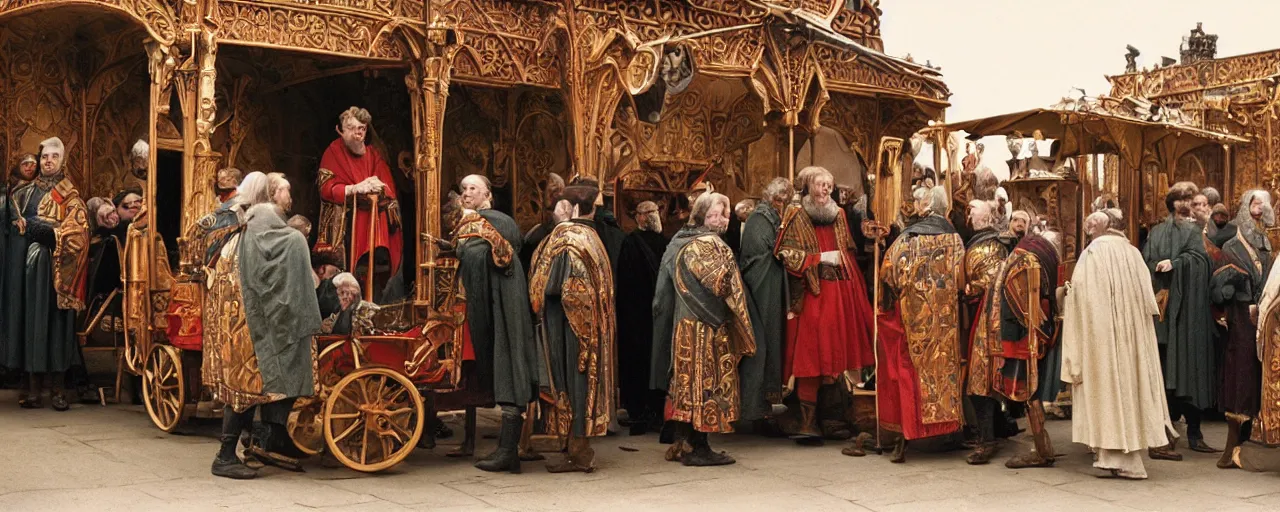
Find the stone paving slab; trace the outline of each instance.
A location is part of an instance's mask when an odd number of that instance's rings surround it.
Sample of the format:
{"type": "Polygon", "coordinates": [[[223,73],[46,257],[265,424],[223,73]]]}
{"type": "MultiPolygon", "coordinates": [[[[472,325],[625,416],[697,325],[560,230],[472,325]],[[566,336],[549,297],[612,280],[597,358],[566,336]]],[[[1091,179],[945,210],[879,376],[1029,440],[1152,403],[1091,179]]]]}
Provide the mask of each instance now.
{"type": "MultiPolygon", "coordinates": [[[[0,476],[0,510],[43,511],[84,510],[243,510],[444,511],[517,510],[521,511],[742,510],[906,511],[910,510],[1057,511],[1209,510],[1220,511],[1280,510],[1280,476],[1220,470],[1213,466],[1217,456],[1184,451],[1184,462],[1146,461],[1150,480],[1139,482],[1099,479],[1087,449],[1069,442],[1070,423],[1056,420],[1047,426],[1062,457],[1054,468],[1011,470],[1003,467],[1004,460],[1030,448],[1025,435],[1008,442],[991,465],[969,467],[960,451],[928,453],[910,449],[906,464],[892,464],[875,453],[859,459],[840,455],[841,442],[821,447],[799,447],[787,440],[747,436],[712,436],[713,447],[736,456],[739,464],[713,468],[688,468],[663,460],[664,449],[655,436],[617,436],[595,441],[598,470],[591,474],[548,474],[540,461],[523,464],[524,474],[487,474],[474,469],[471,461],[444,457],[459,441],[462,426],[456,415],[446,419],[459,434],[432,450],[418,450],[396,468],[372,475],[308,464],[306,473],[290,473],[268,468],[254,481],[233,481],[211,477],[208,467],[217,448],[218,421],[189,422],[175,436],[155,430],[142,407],[77,405],[65,413],[20,410],[12,393],[0,392],[0,438],[5,439],[0,476]]],[[[479,454],[493,450],[496,414],[482,410],[479,454]]],[[[1205,430],[1211,445],[1222,444],[1224,425],[1210,423],[1205,430]]]]}

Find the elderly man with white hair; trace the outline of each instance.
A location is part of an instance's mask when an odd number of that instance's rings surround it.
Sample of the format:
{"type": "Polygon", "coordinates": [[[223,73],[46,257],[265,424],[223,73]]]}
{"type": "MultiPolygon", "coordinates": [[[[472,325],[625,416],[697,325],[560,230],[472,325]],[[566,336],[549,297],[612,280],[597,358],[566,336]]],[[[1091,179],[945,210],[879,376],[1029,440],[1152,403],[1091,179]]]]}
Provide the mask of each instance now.
{"type": "Polygon", "coordinates": [[[649,387],[653,339],[653,299],[662,257],[668,241],[663,234],[663,226],[658,205],[650,200],[636,204],[634,217],[638,227],[624,239],[619,257],[619,268],[627,270],[616,274],[619,360],[629,362],[619,366],[620,401],[629,414],[631,435],[639,435],[661,425],[663,396],[649,387]]]}
{"type": "Polygon", "coordinates": [[[1275,225],[1275,215],[1272,209],[1270,193],[1262,190],[1249,190],[1242,195],[1237,216],[1233,222],[1237,228],[1237,234],[1222,246],[1223,266],[1212,274],[1210,286],[1212,301],[1226,310],[1228,326],[1221,372],[1221,389],[1217,402],[1226,414],[1228,425],[1227,445],[1219,463],[1220,467],[1231,467],[1230,455],[1241,440],[1239,436],[1241,422],[1258,413],[1262,395],[1262,369],[1256,351],[1258,315],[1258,307],[1272,264],[1272,246],[1265,230],[1275,225]]]}
{"type": "Polygon", "coordinates": [[[339,300],[339,311],[334,313],[322,321],[321,331],[326,334],[359,335],[375,334],[372,320],[379,307],[372,303],[362,300],[361,293],[361,287],[354,275],[348,272],[341,272],[332,278],[333,285],[336,289],[339,300]]]}
{"type": "Polygon", "coordinates": [[[41,408],[41,379],[52,379],[51,405],[55,410],[64,411],[70,407],[64,394],[64,376],[76,355],[75,319],[78,312],[84,309],[89,238],[88,215],[85,203],[72,181],[65,175],[66,149],[60,138],[51,138],[40,143],[39,160],[40,174],[32,181],[14,191],[12,200],[20,215],[13,223],[26,240],[26,254],[23,297],[4,297],[5,309],[18,309],[24,321],[22,338],[9,343],[23,343],[23,370],[29,374],[29,395],[18,403],[24,408],[41,408]]]}
{"type": "Polygon", "coordinates": [[[1063,318],[1061,380],[1072,385],[1073,395],[1072,441],[1089,446],[1097,455],[1094,467],[1110,471],[1111,476],[1144,480],[1147,476],[1141,456],[1142,450],[1167,445],[1167,432],[1173,432],[1163,386],[1159,351],[1152,318],[1159,313],[1141,252],[1131,245],[1124,233],[1111,227],[1121,216],[1118,209],[1105,209],[1091,214],[1085,220],[1085,231],[1092,240],[1079,257],[1065,295],[1063,318]]]}
{"type": "Polygon", "coordinates": [[[312,365],[315,350],[309,338],[320,331],[321,323],[306,240],[301,233],[287,226],[283,206],[290,203],[288,182],[282,176],[251,172],[240,185],[235,199],[243,213],[243,226],[235,230],[221,246],[209,270],[209,293],[204,307],[205,331],[202,377],[216,399],[225,404],[220,450],[211,466],[213,475],[235,479],[253,478],[257,474],[236,457],[236,444],[242,431],[250,428],[255,412],[260,412],[262,423],[253,427],[253,440],[246,453],[265,463],[297,471],[299,451],[291,443],[285,425],[294,401],[314,392],[312,365]]]}
{"type": "Polygon", "coordinates": [[[492,472],[504,471],[521,472],[518,450],[525,407],[536,398],[538,353],[532,319],[526,270],[518,257],[521,251],[522,240],[517,223],[509,216],[491,208],[492,196],[487,178],[479,175],[468,175],[461,182],[462,193],[458,199],[463,212],[453,229],[453,242],[443,245],[456,250],[459,262],[459,283],[466,297],[465,311],[470,345],[474,352],[474,361],[463,365],[464,375],[469,389],[456,400],[467,410],[465,439],[461,448],[450,456],[470,456],[475,449],[475,407],[496,403],[503,410],[497,450],[474,464],[479,469],[492,472]]]}
{"type": "Polygon", "coordinates": [[[844,212],[832,197],[834,183],[832,174],[822,167],[811,167],[800,171],[806,179],[799,182],[801,200],[789,206],[782,217],[775,253],[788,273],[789,294],[783,379],[796,394],[800,404],[800,427],[792,436],[802,444],[821,444],[823,433],[818,429],[817,402],[819,387],[837,382],[850,370],[856,371],[874,365],[875,359],[872,349],[873,313],[853,251],[856,247],[844,212]]]}
{"type": "Polygon", "coordinates": [[[676,428],[676,441],[666,454],[667,461],[678,461],[687,466],[711,466],[731,464],[736,461],[727,454],[714,452],[710,447],[707,433],[732,433],[741,408],[738,363],[755,352],[755,343],[743,286],[732,251],[720,237],[728,227],[731,211],[728,197],[714,192],[701,195],[693,204],[688,227],[680,231],[664,253],[654,303],[654,348],[652,386],[667,393],[667,416],[676,428]]]}
{"type": "Polygon", "coordinates": [[[959,430],[963,423],[959,300],[965,279],[963,270],[964,246],[959,234],[946,218],[951,200],[944,187],[935,187],[915,196],[918,221],[906,227],[886,252],[879,276],[881,282],[877,379],[878,420],[882,431],[881,445],[893,446],[891,462],[904,463],[907,441],[950,434],[959,430]]]}

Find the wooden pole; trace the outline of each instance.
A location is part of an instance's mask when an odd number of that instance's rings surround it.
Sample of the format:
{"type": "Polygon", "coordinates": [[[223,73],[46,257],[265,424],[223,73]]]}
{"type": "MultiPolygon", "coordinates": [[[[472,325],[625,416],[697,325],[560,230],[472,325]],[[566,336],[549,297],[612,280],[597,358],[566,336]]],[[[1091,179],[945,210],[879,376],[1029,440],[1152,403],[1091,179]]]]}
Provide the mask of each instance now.
{"type": "Polygon", "coordinates": [[[880,406],[878,390],[881,382],[879,378],[879,352],[880,348],[879,337],[880,292],[880,265],[881,239],[878,237],[873,240],[874,245],[873,258],[873,345],[874,367],[876,382],[875,408],[876,414],[876,444],[877,448],[883,448],[881,441],[880,414],[880,406]]]}
{"type": "Polygon", "coordinates": [[[795,158],[794,137],[795,133],[794,126],[788,126],[788,176],[790,181],[794,183],[795,177],[795,158]]]}
{"type": "Polygon", "coordinates": [[[373,302],[374,271],[375,263],[375,251],[377,240],[378,204],[378,194],[375,193],[367,195],[371,203],[370,210],[369,238],[365,291],[365,301],[373,302]]]}

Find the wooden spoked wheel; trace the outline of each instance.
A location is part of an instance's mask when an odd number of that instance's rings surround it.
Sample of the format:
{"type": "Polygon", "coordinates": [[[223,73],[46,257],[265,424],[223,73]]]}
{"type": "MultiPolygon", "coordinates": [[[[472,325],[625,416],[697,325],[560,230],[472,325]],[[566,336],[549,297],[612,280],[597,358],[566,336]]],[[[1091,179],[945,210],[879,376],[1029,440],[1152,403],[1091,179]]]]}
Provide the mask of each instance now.
{"type": "Polygon", "coordinates": [[[324,428],[321,413],[323,409],[323,403],[317,400],[302,404],[300,400],[289,415],[287,426],[290,437],[294,445],[301,451],[312,456],[319,454],[325,448],[324,428]]]}
{"type": "Polygon", "coordinates": [[[151,350],[143,365],[142,382],[144,402],[148,413],[156,426],[163,431],[172,432],[181,424],[184,414],[185,398],[185,383],[180,350],[169,345],[153,345],[151,350]]]}
{"type": "Polygon", "coordinates": [[[365,472],[381,471],[398,464],[414,449],[423,432],[424,420],[424,407],[422,398],[414,385],[404,376],[387,368],[365,368],[347,375],[335,386],[325,403],[324,412],[324,437],[330,453],[349,469],[365,472]]]}
{"type": "Polygon", "coordinates": [[[317,396],[298,400],[289,416],[287,427],[291,440],[300,451],[313,456],[323,451],[325,447],[323,412],[325,399],[342,378],[342,363],[350,361],[339,361],[343,354],[338,351],[346,345],[342,343],[334,343],[323,349],[317,357],[319,371],[315,376],[317,383],[317,396]]]}

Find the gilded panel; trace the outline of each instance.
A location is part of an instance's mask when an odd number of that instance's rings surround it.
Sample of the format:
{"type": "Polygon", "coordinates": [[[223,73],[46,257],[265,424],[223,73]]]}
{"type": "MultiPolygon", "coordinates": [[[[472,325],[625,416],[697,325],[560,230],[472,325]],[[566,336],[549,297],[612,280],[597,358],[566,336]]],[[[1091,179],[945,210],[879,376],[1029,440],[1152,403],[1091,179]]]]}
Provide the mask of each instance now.
{"type": "Polygon", "coordinates": [[[217,20],[216,37],[221,40],[245,44],[297,49],[386,60],[402,60],[408,58],[401,46],[392,42],[391,22],[348,12],[332,12],[299,4],[265,3],[240,0],[219,0],[214,15],[217,20]]]}

